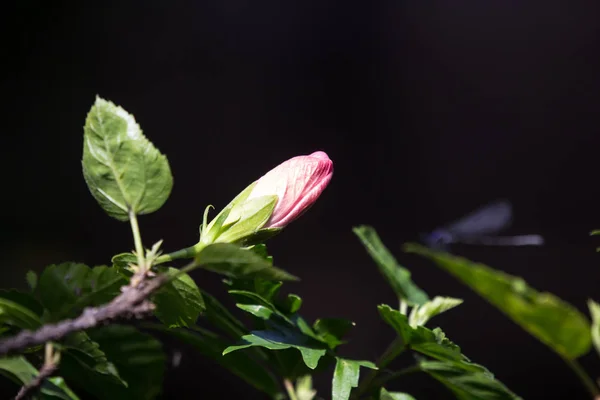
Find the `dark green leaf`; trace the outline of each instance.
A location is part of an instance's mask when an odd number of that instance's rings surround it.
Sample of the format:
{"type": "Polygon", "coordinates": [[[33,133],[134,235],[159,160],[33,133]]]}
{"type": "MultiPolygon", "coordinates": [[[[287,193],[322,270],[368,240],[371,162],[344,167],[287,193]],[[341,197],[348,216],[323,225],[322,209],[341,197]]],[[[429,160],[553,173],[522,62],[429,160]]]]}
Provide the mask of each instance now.
{"type": "Polygon", "coordinates": [[[409,324],[414,328],[417,326],[425,325],[431,318],[455,307],[461,304],[464,300],[447,297],[436,296],[431,300],[422,305],[414,307],[411,311],[409,318],[409,324]]]}
{"type": "MultiPolygon", "coordinates": [[[[283,320],[293,325],[293,322],[272,303],[264,298],[258,294],[253,292],[241,290],[229,290],[228,292],[241,300],[239,302],[248,305],[259,305],[269,309],[271,313],[276,315],[283,320]]],[[[244,309],[244,310],[249,312],[249,310],[244,309]]]]}
{"type": "Polygon", "coordinates": [[[113,268],[102,266],[91,268],[83,264],[68,262],[57,265],[51,265],[45,268],[40,277],[36,291],[43,305],[51,314],[54,320],[77,316],[85,307],[101,305],[111,301],[115,297],[120,294],[121,287],[127,284],[127,280],[113,268]]]}
{"type": "Polygon", "coordinates": [[[428,373],[449,387],[456,395],[460,399],[464,400],[468,399],[472,400],[476,399],[513,400],[519,398],[499,381],[495,380],[493,375],[484,367],[470,362],[468,358],[461,353],[460,347],[449,340],[439,328],[431,330],[422,326],[414,328],[410,326],[406,316],[386,305],[380,305],[378,309],[383,319],[394,328],[403,341],[405,346],[420,353],[443,362],[432,365],[430,361],[421,361],[420,365],[422,370],[428,373]],[[439,367],[441,371],[445,368],[456,373],[452,376],[448,373],[445,377],[435,370],[429,365],[447,367],[439,367]],[[460,398],[457,391],[460,387],[460,398]],[[488,396],[481,396],[484,392],[488,396]]]}
{"type": "Polygon", "coordinates": [[[121,253],[112,257],[111,261],[114,269],[118,272],[125,277],[129,278],[134,274],[130,266],[131,265],[137,265],[138,261],[137,256],[132,253],[121,253]]]}
{"type": "Polygon", "coordinates": [[[0,326],[5,324],[14,326],[23,329],[33,330],[40,327],[42,323],[40,317],[43,311],[41,306],[31,295],[14,290],[0,290],[0,326]]]}
{"type": "Polygon", "coordinates": [[[225,275],[233,278],[244,279],[260,278],[264,279],[280,281],[289,281],[298,280],[298,278],[282,270],[272,266],[269,262],[251,250],[243,249],[234,244],[222,243],[215,243],[206,247],[200,251],[196,259],[199,265],[205,269],[225,275]]]}
{"type": "Polygon", "coordinates": [[[591,335],[594,346],[600,356],[600,305],[594,301],[590,299],[588,302],[588,307],[592,318],[591,335]]]}
{"type": "Polygon", "coordinates": [[[360,371],[360,367],[364,367],[377,370],[377,367],[372,362],[366,361],[361,361],[349,360],[341,358],[337,358],[332,384],[332,400],[345,400],[349,399],[351,390],[358,386],[360,371]]]}
{"type": "Polygon", "coordinates": [[[332,349],[344,343],[343,338],[351,328],[355,326],[355,323],[351,321],[339,318],[322,318],[324,319],[319,319],[314,323],[313,328],[316,334],[327,343],[332,349]]]}
{"type": "Polygon", "coordinates": [[[268,254],[267,247],[264,243],[260,243],[246,248],[249,250],[251,250],[264,259],[272,265],[273,263],[273,257],[268,254]]]}
{"type": "Polygon", "coordinates": [[[31,270],[26,273],[26,280],[31,290],[34,291],[37,285],[38,278],[37,274],[33,271],[32,272],[31,270]]]}
{"type": "Polygon", "coordinates": [[[205,318],[215,327],[232,339],[237,339],[247,332],[247,331],[243,324],[235,317],[230,313],[228,309],[221,304],[216,298],[204,291],[202,293],[206,308],[203,318],[205,318]]]}
{"type": "Polygon", "coordinates": [[[187,274],[180,274],[177,268],[160,268],[160,273],[165,273],[170,276],[179,274],[175,279],[162,286],[153,297],[153,302],[156,306],[154,313],[160,321],[169,327],[185,327],[194,325],[199,316],[200,312],[205,309],[205,305],[201,293],[194,280],[187,274]]]}
{"type": "MultiPolygon", "coordinates": [[[[5,376],[19,386],[29,384],[33,379],[39,375],[39,371],[22,356],[17,357],[0,358],[0,374],[5,376]]],[[[69,388],[61,377],[55,376],[44,381],[38,393],[34,395],[33,399],[38,400],[48,400],[52,399],[71,400],[80,400],[69,388]]]]}
{"type": "Polygon", "coordinates": [[[159,326],[155,325],[150,328],[159,330],[178,339],[179,340],[190,345],[200,353],[216,362],[257,389],[266,393],[272,397],[280,393],[280,389],[278,381],[265,367],[254,360],[247,354],[243,352],[236,352],[225,357],[222,354],[227,347],[229,343],[217,335],[204,329],[196,328],[193,331],[181,329],[166,329],[159,326]]]}
{"type": "Polygon", "coordinates": [[[437,251],[415,244],[410,244],[405,247],[406,251],[416,253],[431,259],[440,267],[456,277],[504,313],[532,335],[566,358],[575,359],[589,351],[591,346],[590,324],[586,317],[572,305],[547,292],[539,292],[529,287],[523,279],[506,274],[481,264],[471,262],[463,258],[437,251]]]}
{"type": "Polygon", "coordinates": [[[92,195],[109,215],[119,220],[125,221],[129,219],[129,211],[139,214],[147,214],[155,211],[163,205],[169,196],[173,185],[173,180],[167,159],[147,140],[133,116],[120,107],[110,102],[97,97],[94,105],[88,113],[84,130],[84,140],[82,166],[85,180],[92,195]]]}
{"type": "Polygon", "coordinates": [[[320,358],[326,353],[327,349],[320,343],[300,333],[289,329],[291,330],[273,331],[253,331],[248,335],[242,337],[243,342],[238,345],[230,346],[223,351],[223,355],[242,349],[255,346],[263,347],[270,350],[280,350],[292,348],[299,350],[306,365],[312,369],[316,368],[320,358]]]}
{"type": "Polygon", "coordinates": [[[397,392],[388,392],[385,388],[381,388],[379,399],[380,400],[415,400],[415,398],[409,394],[397,392]]]}
{"type": "Polygon", "coordinates": [[[427,294],[412,282],[410,271],[399,265],[395,258],[382,242],[374,229],[369,226],[359,226],[352,229],[359,238],[367,250],[378,266],[380,271],[400,299],[405,301],[410,305],[419,305],[423,304],[429,300],[427,294]]]}
{"type": "Polygon", "coordinates": [[[474,364],[469,364],[464,362],[434,361],[422,361],[418,364],[422,370],[443,384],[454,393],[455,397],[459,400],[478,400],[482,399],[491,400],[516,400],[520,398],[492,376],[489,372],[483,371],[474,364]]]}

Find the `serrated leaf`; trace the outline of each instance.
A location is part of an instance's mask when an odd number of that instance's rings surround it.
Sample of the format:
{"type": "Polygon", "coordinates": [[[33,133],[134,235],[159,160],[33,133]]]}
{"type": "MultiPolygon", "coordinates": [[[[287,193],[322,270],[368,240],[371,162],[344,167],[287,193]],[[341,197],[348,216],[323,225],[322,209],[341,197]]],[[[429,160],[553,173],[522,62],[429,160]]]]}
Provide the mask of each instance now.
{"type": "Polygon", "coordinates": [[[344,359],[338,357],[336,363],[335,369],[332,382],[332,400],[348,400],[352,389],[358,386],[358,384],[360,373],[360,367],[364,367],[376,370],[377,369],[376,365],[368,361],[360,361],[344,359]]]}
{"type": "Polygon", "coordinates": [[[489,373],[483,372],[478,368],[472,368],[473,364],[468,364],[464,362],[436,361],[419,361],[420,370],[422,370],[443,384],[454,393],[457,400],[478,400],[482,399],[491,400],[516,400],[521,398],[514,394],[500,382],[494,379],[489,373]]]}
{"type": "Polygon", "coordinates": [[[416,306],[411,310],[409,318],[409,324],[414,328],[418,326],[425,325],[431,318],[455,307],[463,303],[463,300],[449,297],[444,297],[436,296],[431,300],[420,306],[416,306]]]}
{"type": "Polygon", "coordinates": [[[280,331],[251,331],[250,334],[242,336],[242,341],[239,345],[229,346],[223,352],[223,356],[234,351],[244,349],[255,346],[262,347],[271,350],[282,350],[292,348],[299,350],[307,367],[314,369],[316,368],[320,358],[325,355],[327,349],[320,343],[310,338],[292,330],[284,330],[280,331]]]}
{"type": "Polygon", "coordinates": [[[412,396],[406,393],[396,392],[388,392],[385,388],[381,388],[379,398],[379,400],[414,400],[416,399],[412,396]]]}
{"type": "Polygon", "coordinates": [[[205,269],[233,278],[244,279],[259,278],[278,281],[291,281],[298,280],[298,278],[286,272],[273,266],[263,258],[252,251],[238,247],[237,245],[226,243],[217,243],[206,246],[196,257],[197,264],[205,269]]]}
{"type": "Polygon", "coordinates": [[[590,324],[586,317],[573,306],[550,293],[538,291],[528,286],[523,279],[493,269],[482,264],[474,263],[466,259],[430,249],[416,244],[409,244],[404,247],[407,252],[417,253],[434,261],[436,265],[453,275],[472,289],[535,337],[567,359],[575,359],[589,351],[591,346],[590,324]]]}
{"type": "Polygon", "coordinates": [[[156,307],[154,313],[158,319],[168,327],[184,327],[191,326],[195,324],[201,312],[206,308],[201,293],[194,280],[187,274],[179,274],[179,270],[175,268],[159,268],[160,272],[172,276],[177,275],[177,278],[162,286],[153,297],[152,300],[156,307]]]}
{"type": "MultiPolygon", "coordinates": [[[[22,356],[15,357],[0,358],[0,374],[13,381],[16,385],[21,386],[28,384],[39,375],[39,371],[22,356]]],[[[33,400],[48,400],[52,399],[71,400],[79,400],[76,394],[67,386],[62,377],[54,376],[44,381],[38,393],[33,396],[33,400]]]]}
{"type": "Polygon", "coordinates": [[[110,216],[122,221],[129,220],[129,211],[139,215],[156,211],[165,203],[172,189],[173,181],[168,161],[143,134],[133,116],[111,102],[98,97],[87,116],[84,128],[84,140],[82,164],[84,178],[92,195],[110,216]]]}
{"type": "Polygon", "coordinates": [[[83,264],[70,262],[47,266],[40,276],[36,292],[43,305],[50,313],[53,320],[77,316],[85,307],[105,304],[121,293],[120,288],[127,284],[127,280],[114,269],[106,266],[98,266],[91,268],[83,264]]]}
{"type": "Polygon", "coordinates": [[[381,273],[385,278],[399,298],[411,305],[419,305],[423,304],[429,300],[427,294],[415,284],[411,281],[411,275],[410,271],[399,264],[391,253],[385,246],[372,226],[357,226],[353,230],[378,266],[381,273]]]}
{"type": "Polygon", "coordinates": [[[433,368],[427,369],[431,362],[426,360],[420,362],[421,369],[439,380],[451,389],[459,399],[466,400],[484,399],[505,400],[520,399],[492,375],[485,367],[471,362],[466,356],[461,353],[460,347],[449,340],[439,328],[431,330],[422,326],[414,328],[410,326],[406,316],[386,305],[380,305],[378,309],[384,321],[391,325],[402,339],[404,346],[412,350],[436,359],[442,362],[430,365],[445,365],[456,372],[453,377],[448,374],[443,376],[435,372],[433,368]],[[460,388],[460,395],[465,397],[458,397],[457,387],[460,388]],[[486,393],[489,397],[481,396],[486,393]]]}
{"type": "Polygon", "coordinates": [[[194,327],[193,331],[181,329],[167,329],[157,325],[153,325],[149,328],[158,330],[192,346],[197,351],[203,355],[211,359],[257,389],[273,397],[280,393],[279,383],[276,377],[267,369],[262,365],[258,363],[247,354],[243,352],[236,352],[225,357],[221,354],[228,347],[228,342],[217,335],[207,330],[194,327]]]}
{"type": "Polygon", "coordinates": [[[41,317],[43,309],[31,295],[14,290],[0,290],[0,325],[11,325],[23,329],[35,330],[42,325],[41,317]]]}
{"type": "Polygon", "coordinates": [[[589,311],[592,319],[591,334],[593,344],[598,354],[600,355],[600,305],[593,300],[589,299],[588,304],[589,311]]]}

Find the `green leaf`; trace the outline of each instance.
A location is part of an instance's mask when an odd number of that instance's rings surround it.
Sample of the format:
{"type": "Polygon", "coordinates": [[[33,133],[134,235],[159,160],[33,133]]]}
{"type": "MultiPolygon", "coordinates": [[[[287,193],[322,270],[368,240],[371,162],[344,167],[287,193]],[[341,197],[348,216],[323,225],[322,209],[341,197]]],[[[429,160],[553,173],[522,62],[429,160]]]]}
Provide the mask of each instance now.
{"type": "Polygon", "coordinates": [[[420,362],[421,369],[440,381],[452,390],[458,398],[463,400],[472,399],[514,400],[519,398],[491,374],[485,367],[470,362],[468,358],[461,353],[460,347],[449,340],[439,328],[431,330],[422,326],[414,328],[410,326],[406,316],[386,305],[379,305],[378,309],[384,321],[391,325],[402,339],[404,346],[442,362],[437,364],[425,360],[420,362]],[[444,367],[449,371],[455,371],[453,376],[449,372],[444,375],[433,367],[438,366],[441,371],[444,367]]]}
{"type": "Polygon", "coordinates": [[[32,272],[31,270],[26,273],[26,280],[28,285],[32,291],[34,291],[37,285],[38,278],[37,274],[33,271],[32,272]]]}
{"type": "Polygon", "coordinates": [[[111,261],[114,269],[120,274],[125,277],[129,278],[134,274],[130,266],[131,265],[137,265],[138,261],[137,256],[130,252],[128,253],[121,253],[116,255],[112,257],[111,261]]]}
{"type": "MultiPolygon", "coordinates": [[[[39,375],[39,371],[22,356],[16,357],[0,358],[0,374],[13,381],[16,385],[21,386],[28,384],[39,375]]],[[[51,399],[72,400],[80,400],[77,396],[66,384],[61,377],[55,376],[44,381],[38,393],[32,399],[47,400],[51,399]]]]}
{"type": "Polygon", "coordinates": [[[421,361],[419,365],[422,370],[443,384],[454,393],[455,397],[459,400],[478,400],[482,399],[497,400],[519,399],[521,398],[508,390],[503,384],[496,380],[487,371],[483,371],[474,364],[469,364],[462,362],[421,361]]]}
{"type": "Polygon", "coordinates": [[[385,388],[381,388],[380,394],[379,396],[379,400],[414,400],[416,399],[412,396],[408,394],[399,392],[388,392],[385,388]]]}
{"type": "MultiPolygon", "coordinates": [[[[189,275],[184,273],[179,275],[175,279],[161,287],[153,297],[153,302],[156,306],[154,313],[159,320],[168,327],[184,327],[191,326],[195,324],[201,312],[206,308],[200,291],[195,282],[189,275]]],[[[179,269],[168,267],[170,268],[161,267],[159,272],[172,276],[179,274],[179,269]]]]}
{"type": "Polygon", "coordinates": [[[342,339],[355,324],[354,322],[345,319],[337,318],[323,318],[315,321],[313,328],[318,337],[325,341],[332,349],[341,344],[345,343],[342,339]]]}
{"type": "Polygon", "coordinates": [[[115,381],[114,377],[97,373],[87,368],[85,364],[73,359],[70,352],[65,352],[61,360],[61,371],[69,371],[63,375],[71,382],[101,400],[154,399],[160,393],[165,365],[165,357],[160,342],[130,326],[114,325],[107,326],[86,331],[93,342],[97,343],[101,350],[119,372],[120,377],[126,382],[127,386],[115,381]]]}
{"type": "Polygon", "coordinates": [[[203,318],[205,318],[214,326],[227,335],[230,339],[236,339],[242,336],[247,331],[243,324],[234,316],[213,296],[204,291],[202,291],[203,298],[205,302],[206,308],[203,318]]]}
{"type": "Polygon", "coordinates": [[[223,356],[234,351],[244,349],[255,346],[262,347],[271,350],[282,350],[292,348],[299,350],[305,363],[309,368],[314,369],[317,367],[320,358],[325,355],[327,349],[320,343],[308,337],[290,329],[291,330],[271,331],[253,331],[248,335],[242,336],[242,343],[238,345],[230,346],[223,351],[223,356]]]}
{"type": "Polygon", "coordinates": [[[271,309],[261,305],[236,304],[237,307],[259,318],[266,320],[270,318],[273,313],[271,309]]]}
{"type": "Polygon", "coordinates": [[[358,236],[362,243],[376,263],[380,271],[400,299],[405,301],[410,305],[419,305],[423,304],[429,300],[427,294],[412,282],[410,271],[398,264],[394,257],[382,242],[374,228],[367,226],[359,226],[352,229],[357,236],[358,236]]]}
{"type": "Polygon", "coordinates": [[[5,324],[14,326],[23,329],[34,330],[42,326],[41,317],[43,310],[41,306],[31,295],[14,290],[0,290],[0,326],[5,324]]]}
{"type": "Polygon", "coordinates": [[[408,244],[404,247],[406,251],[419,254],[432,260],[440,267],[456,277],[504,313],[525,330],[567,359],[575,359],[589,351],[591,346],[590,324],[586,317],[578,310],[570,304],[547,292],[539,292],[528,286],[524,280],[493,269],[487,266],[469,261],[463,258],[453,256],[443,252],[437,251],[415,244],[408,244]]]}
{"type": "MultiPolygon", "coordinates": [[[[258,294],[253,292],[241,290],[229,290],[228,293],[233,295],[240,299],[240,303],[248,305],[258,305],[267,308],[272,312],[268,315],[274,314],[291,325],[293,325],[293,321],[289,318],[275,306],[275,305],[258,294]]],[[[248,309],[239,307],[247,312],[251,312],[248,309]]]]}
{"type": "Polygon", "coordinates": [[[284,302],[284,306],[287,313],[292,314],[296,313],[301,308],[302,302],[302,298],[295,294],[288,294],[284,302]]]}
{"type": "Polygon", "coordinates": [[[361,361],[349,360],[341,358],[337,358],[332,384],[332,400],[345,400],[349,399],[351,390],[358,386],[360,371],[360,367],[364,367],[376,370],[378,368],[372,362],[366,361],[361,361]]]}
{"type": "Polygon", "coordinates": [[[437,296],[430,301],[422,305],[414,307],[411,311],[409,318],[409,324],[414,328],[418,326],[425,325],[431,318],[455,307],[463,303],[463,300],[454,298],[437,296]]]}
{"type": "Polygon", "coordinates": [[[46,267],[40,276],[36,292],[45,308],[50,312],[54,320],[77,316],[85,307],[102,305],[109,302],[120,293],[121,287],[127,284],[127,280],[113,268],[105,266],[99,266],[91,268],[83,264],[68,262],[46,267]]]}
{"type": "Polygon", "coordinates": [[[270,218],[278,199],[277,195],[268,195],[254,198],[234,207],[227,219],[236,220],[230,227],[218,236],[216,240],[223,243],[235,243],[239,241],[243,241],[247,237],[255,235],[270,218]]]}
{"type": "Polygon", "coordinates": [[[312,378],[309,374],[298,378],[296,384],[296,392],[297,400],[313,400],[315,397],[317,392],[313,388],[312,382],[312,378]]]}
{"type": "Polygon", "coordinates": [[[211,359],[257,389],[273,397],[280,393],[279,383],[276,377],[267,369],[262,365],[258,363],[247,354],[243,352],[236,352],[225,357],[222,354],[228,345],[228,341],[209,331],[196,327],[193,331],[181,329],[169,329],[156,325],[151,325],[150,328],[158,330],[192,346],[197,351],[203,355],[211,359]]]}
{"type": "Polygon", "coordinates": [[[298,278],[280,269],[274,267],[261,257],[254,252],[250,250],[243,249],[234,244],[222,243],[216,243],[207,246],[198,254],[196,259],[197,263],[205,269],[225,275],[229,277],[245,279],[258,278],[281,281],[291,281],[298,280],[298,278]]]}
{"type": "Polygon", "coordinates": [[[97,97],[95,103],[88,114],[84,128],[84,140],[82,166],[85,180],[92,195],[110,216],[122,221],[128,220],[130,211],[138,215],[151,213],[159,209],[169,197],[173,184],[173,180],[168,161],[143,134],[133,116],[111,102],[97,97]]]}
{"type": "Polygon", "coordinates": [[[588,301],[588,307],[592,318],[591,335],[594,347],[600,356],[600,304],[590,299],[588,301]]]}

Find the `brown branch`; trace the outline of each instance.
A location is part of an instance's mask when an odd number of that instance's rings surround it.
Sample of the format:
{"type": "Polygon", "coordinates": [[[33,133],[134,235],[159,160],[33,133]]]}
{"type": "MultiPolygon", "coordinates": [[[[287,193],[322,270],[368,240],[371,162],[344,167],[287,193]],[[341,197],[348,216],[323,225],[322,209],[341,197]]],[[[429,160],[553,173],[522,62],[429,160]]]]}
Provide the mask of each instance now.
{"type": "Polygon", "coordinates": [[[23,386],[18,393],[15,398],[15,400],[23,400],[34,395],[41,387],[45,379],[49,378],[58,368],[58,364],[54,363],[49,363],[44,365],[37,376],[28,384],[23,386]]]}
{"type": "Polygon", "coordinates": [[[95,327],[99,325],[118,318],[142,317],[152,310],[155,306],[147,299],[152,293],[169,280],[166,274],[160,275],[150,280],[146,279],[148,272],[140,276],[137,274],[132,277],[130,284],[122,288],[122,293],[116,297],[109,303],[103,306],[86,308],[77,318],[64,320],[54,324],[45,325],[35,331],[25,330],[10,338],[0,341],[0,357],[17,352],[33,346],[60,339],[71,333],[95,327]]]}

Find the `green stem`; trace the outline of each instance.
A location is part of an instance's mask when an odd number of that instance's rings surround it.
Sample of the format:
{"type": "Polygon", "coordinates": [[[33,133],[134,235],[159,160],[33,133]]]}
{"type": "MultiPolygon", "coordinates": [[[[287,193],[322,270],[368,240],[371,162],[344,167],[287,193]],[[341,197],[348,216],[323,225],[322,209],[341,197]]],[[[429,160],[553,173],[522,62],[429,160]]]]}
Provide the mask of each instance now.
{"type": "Polygon", "coordinates": [[[384,385],[384,384],[401,376],[412,373],[422,371],[419,365],[415,365],[392,373],[384,377],[374,380],[373,386],[380,387],[384,385]]]}
{"type": "Polygon", "coordinates": [[[563,359],[575,374],[576,374],[593,398],[596,398],[600,396],[600,390],[598,387],[582,367],[576,360],[567,358],[562,356],[563,359]]]}
{"type": "Polygon", "coordinates": [[[284,385],[287,392],[290,400],[298,400],[297,396],[296,395],[294,387],[292,383],[289,379],[284,379],[284,385]]]}
{"type": "Polygon", "coordinates": [[[164,254],[158,257],[155,261],[154,265],[156,265],[175,260],[180,259],[193,258],[199,251],[199,244],[192,246],[168,254],[164,254]]]}
{"type": "MultiPolygon", "coordinates": [[[[372,382],[376,377],[379,371],[384,368],[400,354],[405,350],[404,341],[399,337],[395,338],[387,348],[377,361],[376,364],[379,370],[371,370],[369,374],[359,385],[355,392],[357,397],[365,393],[369,388],[372,382]]],[[[352,396],[353,399],[356,396],[352,396]]]]}
{"type": "Polygon", "coordinates": [[[145,255],[138,223],[136,214],[131,209],[129,212],[129,217],[132,231],[135,245],[135,249],[138,260],[138,266],[141,268],[146,268],[145,263],[145,255]]]}

